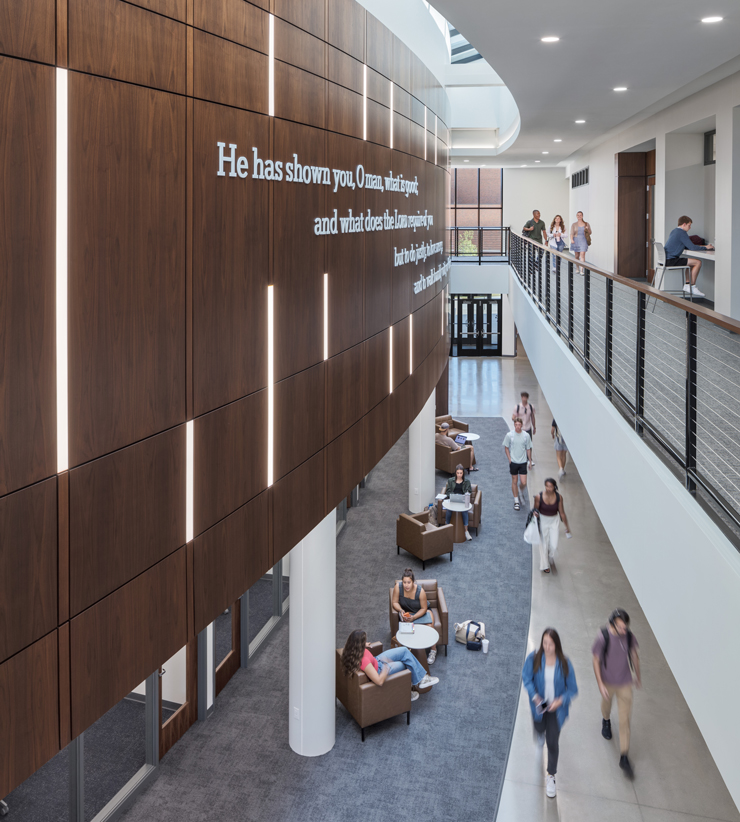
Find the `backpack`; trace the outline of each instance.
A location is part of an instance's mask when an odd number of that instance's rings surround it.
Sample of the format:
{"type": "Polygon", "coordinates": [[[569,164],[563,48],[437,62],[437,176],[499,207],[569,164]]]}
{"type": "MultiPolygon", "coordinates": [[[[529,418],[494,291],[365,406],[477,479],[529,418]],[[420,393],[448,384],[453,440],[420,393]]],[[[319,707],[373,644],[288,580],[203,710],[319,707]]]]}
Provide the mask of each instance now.
{"type": "MultiPolygon", "coordinates": [[[[531,403],[527,403],[530,409],[530,418],[531,420],[531,415],[535,413],[535,411],[534,407],[531,403]]],[[[520,408],[520,404],[517,404],[516,409],[516,414],[520,416],[521,414],[520,408]]]]}
{"type": "MultiPolygon", "coordinates": [[[[605,666],[605,662],[610,640],[610,633],[607,627],[602,627],[601,632],[604,639],[604,647],[602,653],[601,660],[602,670],[605,666]]],[[[630,670],[634,670],[631,654],[633,643],[633,633],[628,629],[626,634],[627,640],[627,645],[628,659],[630,670]]]]}

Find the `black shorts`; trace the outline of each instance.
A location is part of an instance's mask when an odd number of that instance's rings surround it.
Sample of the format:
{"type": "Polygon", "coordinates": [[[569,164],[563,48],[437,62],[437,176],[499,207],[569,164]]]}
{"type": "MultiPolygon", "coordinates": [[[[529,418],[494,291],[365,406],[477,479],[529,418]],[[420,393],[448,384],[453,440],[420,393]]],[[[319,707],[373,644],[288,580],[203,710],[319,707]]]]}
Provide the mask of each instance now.
{"type": "Polygon", "coordinates": [[[673,257],[666,260],[666,267],[679,267],[688,265],[688,258],[683,256],[677,258],[673,257]]]}
{"type": "Polygon", "coordinates": [[[512,461],[510,464],[510,473],[512,476],[521,475],[527,475],[527,462],[521,463],[516,463],[512,461]]]}

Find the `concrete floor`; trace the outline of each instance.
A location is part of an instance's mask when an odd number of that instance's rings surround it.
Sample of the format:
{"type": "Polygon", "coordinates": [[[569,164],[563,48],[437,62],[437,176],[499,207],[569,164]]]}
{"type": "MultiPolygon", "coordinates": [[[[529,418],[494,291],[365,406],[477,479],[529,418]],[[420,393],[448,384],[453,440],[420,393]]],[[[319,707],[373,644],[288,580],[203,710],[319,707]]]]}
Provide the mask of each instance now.
{"type": "MultiPolygon", "coordinates": [[[[698,822],[702,820],[740,821],[740,815],[719,773],[616,556],[573,463],[570,459],[560,487],[574,537],[567,542],[561,534],[557,571],[545,576],[533,561],[532,600],[529,640],[530,650],[538,644],[543,628],[549,625],[559,630],[565,651],[574,664],[580,692],[561,735],[557,799],[548,799],[545,794],[543,752],[534,745],[526,693],[522,691],[497,822],[536,822],[540,820],[576,822],[698,822]],[[614,607],[625,607],[640,645],[643,688],[635,694],[630,755],[635,771],[635,781],[626,780],[619,768],[616,704],[613,715],[614,738],[608,743],[601,736],[600,700],[592,669],[590,644],[614,607]]],[[[534,446],[535,467],[530,474],[530,494],[541,491],[545,477],[557,476],[557,464],[550,434],[551,415],[520,341],[517,359],[453,358],[450,362],[450,414],[466,417],[500,415],[509,419],[522,389],[529,392],[538,423],[534,446]]]]}

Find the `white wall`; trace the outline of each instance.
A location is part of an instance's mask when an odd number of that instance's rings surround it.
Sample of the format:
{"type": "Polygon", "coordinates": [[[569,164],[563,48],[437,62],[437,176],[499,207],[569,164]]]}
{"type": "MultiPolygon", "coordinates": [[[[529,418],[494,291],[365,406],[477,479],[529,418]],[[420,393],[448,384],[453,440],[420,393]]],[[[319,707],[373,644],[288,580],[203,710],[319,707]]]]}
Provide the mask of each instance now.
{"type": "Polygon", "coordinates": [[[567,225],[568,219],[567,215],[569,202],[569,182],[562,168],[503,168],[503,224],[519,232],[527,221],[532,218],[532,212],[535,208],[540,210],[542,218],[548,227],[555,214],[561,213],[567,225]]]}
{"type": "Polygon", "coordinates": [[[605,139],[599,144],[575,153],[568,161],[568,174],[589,165],[590,186],[571,190],[570,205],[571,217],[580,206],[583,189],[588,188],[588,211],[583,208],[594,232],[587,258],[596,265],[611,271],[614,265],[615,183],[614,167],[615,155],[651,140],[655,141],[656,161],[655,238],[665,240],[674,226],[666,213],[666,169],[671,170],[671,163],[681,165],[672,146],[676,130],[705,119],[714,118],[717,132],[714,201],[714,209],[707,204],[706,197],[711,196],[711,182],[702,181],[705,194],[703,205],[704,231],[715,234],[707,229],[709,214],[727,215],[727,219],[718,222],[714,286],[716,311],[740,319],[740,72],[729,77],[605,139]]]}
{"type": "MultiPolygon", "coordinates": [[[[740,736],[740,714],[731,703],[740,677],[737,631],[740,620],[740,555],[659,458],[644,443],[576,361],[539,311],[535,310],[513,275],[509,294],[517,327],[538,381],[572,453],[586,488],[625,572],[734,801],[740,808],[740,769],[738,765],[737,740],[740,736]]],[[[620,603],[604,603],[605,612],[620,603]]]]}
{"type": "Polygon", "coordinates": [[[453,263],[450,270],[450,293],[467,294],[503,294],[508,292],[509,284],[509,266],[505,263],[480,265],[468,263],[457,264],[453,263]]]}
{"type": "Polygon", "coordinates": [[[693,217],[692,234],[705,235],[705,206],[704,139],[703,134],[667,134],[665,142],[665,181],[664,188],[665,210],[665,224],[667,234],[678,224],[678,217],[686,215],[693,217]]]}

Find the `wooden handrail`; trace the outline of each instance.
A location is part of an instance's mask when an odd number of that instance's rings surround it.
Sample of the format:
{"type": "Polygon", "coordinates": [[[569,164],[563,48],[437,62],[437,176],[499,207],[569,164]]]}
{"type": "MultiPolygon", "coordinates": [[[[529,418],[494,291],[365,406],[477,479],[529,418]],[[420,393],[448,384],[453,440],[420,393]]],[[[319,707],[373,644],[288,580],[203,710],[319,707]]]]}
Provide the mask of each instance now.
{"type": "Polygon", "coordinates": [[[736,334],[740,334],[740,322],[711,309],[697,305],[687,300],[669,295],[647,284],[637,283],[630,279],[601,269],[586,261],[580,262],[573,257],[536,242],[510,228],[510,234],[518,237],[537,249],[541,249],[570,263],[587,268],[590,273],[596,273],[613,281],[680,309],[721,327],[736,334]]]}

